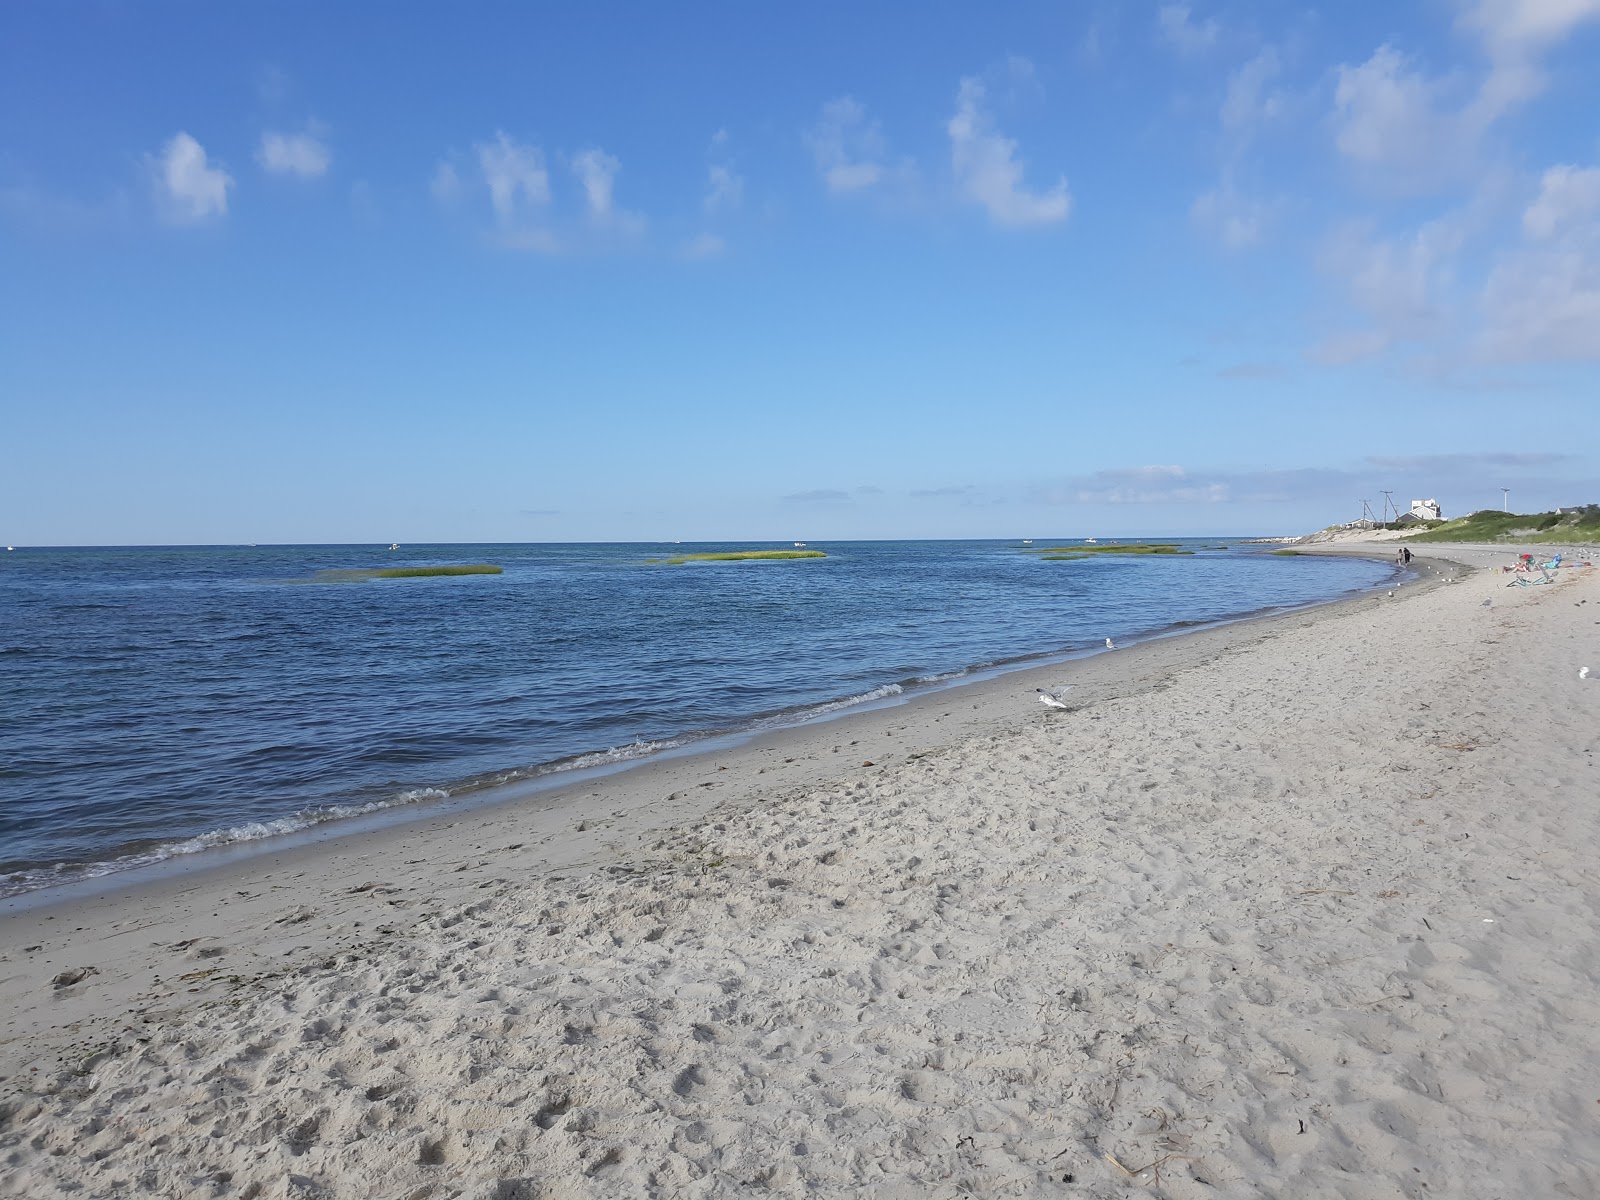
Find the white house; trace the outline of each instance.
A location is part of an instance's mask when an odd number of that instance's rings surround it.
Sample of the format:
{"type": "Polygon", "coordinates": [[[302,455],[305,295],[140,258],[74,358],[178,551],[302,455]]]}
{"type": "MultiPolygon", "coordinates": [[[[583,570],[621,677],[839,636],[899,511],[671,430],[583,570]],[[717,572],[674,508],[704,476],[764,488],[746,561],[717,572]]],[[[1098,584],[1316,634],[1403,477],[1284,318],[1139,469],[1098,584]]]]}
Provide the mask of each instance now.
{"type": "Polygon", "coordinates": [[[1409,515],[1418,520],[1438,521],[1443,519],[1440,507],[1435,499],[1412,499],[1409,515]]]}

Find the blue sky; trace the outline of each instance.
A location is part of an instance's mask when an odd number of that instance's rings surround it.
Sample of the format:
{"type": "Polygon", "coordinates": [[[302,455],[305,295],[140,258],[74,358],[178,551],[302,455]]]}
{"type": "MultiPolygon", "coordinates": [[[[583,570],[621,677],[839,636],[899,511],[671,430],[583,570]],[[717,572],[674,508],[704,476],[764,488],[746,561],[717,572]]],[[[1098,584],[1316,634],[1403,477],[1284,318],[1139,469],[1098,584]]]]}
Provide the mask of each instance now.
{"type": "Polygon", "coordinates": [[[1361,498],[1437,496],[1449,514],[1511,501],[1525,511],[1600,498],[1600,0],[1435,0],[1426,4],[1191,4],[662,5],[13,4],[0,9],[0,502],[0,540],[18,544],[791,539],[1297,532],[1359,515],[1361,498]]]}

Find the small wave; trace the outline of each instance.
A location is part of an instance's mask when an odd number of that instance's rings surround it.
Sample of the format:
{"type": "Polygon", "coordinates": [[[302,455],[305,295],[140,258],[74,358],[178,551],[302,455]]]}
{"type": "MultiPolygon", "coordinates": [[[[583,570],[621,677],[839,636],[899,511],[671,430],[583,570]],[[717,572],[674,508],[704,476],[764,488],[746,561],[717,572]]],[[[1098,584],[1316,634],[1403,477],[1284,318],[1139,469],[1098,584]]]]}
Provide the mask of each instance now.
{"type": "Polygon", "coordinates": [[[687,737],[647,740],[642,739],[605,750],[589,752],[551,762],[494,773],[455,788],[456,793],[479,790],[570,771],[613,765],[635,760],[682,746],[694,739],[687,737]]]}
{"type": "Polygon", "coordinates": [[[297,832],[320,824],[425,801],[442,800],[452,795],[448,790],[429,787],[406,790],[388,798],[359,804],[342,804],[301,810],[290,816],[266,821],[255,821],[215,830],[186,839],[160,844],[137,852],[101,862],[57,864],[0,874],[0,899],[55,885],[93,879],[228,845],[246,843],[297,832]]]}
{"type": "Polygon", "coordinates": [[[971,673],[971,668],[964,668],[947,672],[916,676],[911,682],[918,685],[927,685],[945,682],[955,679],[965,677],[971,673]]]}
{"type": "Polygon", "coordinates": [[[581,755],[548,766],[545,771],[576,770],[628,761],[684,745],[684,739],[668,739],[653,741],[645,741],[641,739],[627,745],[581,755]]]}
{"type": "Polygon", "coordinates": [[[801,709],[774,722],[786,724],[792,721],[805,721],[837,712],[862,704],[902,694],[904,690],[900,684],[892,683],[865,692],[801,709]]]}

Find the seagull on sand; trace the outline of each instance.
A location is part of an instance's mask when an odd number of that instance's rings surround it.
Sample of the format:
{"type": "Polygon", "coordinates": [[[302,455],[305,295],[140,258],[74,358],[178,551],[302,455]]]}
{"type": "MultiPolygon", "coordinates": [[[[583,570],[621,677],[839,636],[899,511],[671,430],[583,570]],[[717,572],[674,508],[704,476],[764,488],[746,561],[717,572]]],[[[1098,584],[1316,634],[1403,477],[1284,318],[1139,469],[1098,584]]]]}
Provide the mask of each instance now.
{"type": "Polygon", "coordinates": [[[1105,645],[1108,650],[1115,650],[1116,646],[1111,638],[1107,637],[1105,640],[1105,645]]]}
{"type": "MultiPolygon", "coordinates": [[[[1040,701],[1047,706],[1060,709],[1068,709],[1068,705],[1056,695],[1042,689],[1037,689],[1040,701]]],[[[1071,685],[1059,689],[1062,694],[1071,689],[1071,685]]]]}
{"type": "Polygon", "coordinates": [[[1579,669],[1579,680],[1585,680],[1590,673],[1590,667],[1584,666],[1579,669]]]}
{"type": "Polygon", "coordinates": [[[1488,608],[1492,606],[1492,598],[1488,598],[1483,601],[1480,606],[1488,608]]]}

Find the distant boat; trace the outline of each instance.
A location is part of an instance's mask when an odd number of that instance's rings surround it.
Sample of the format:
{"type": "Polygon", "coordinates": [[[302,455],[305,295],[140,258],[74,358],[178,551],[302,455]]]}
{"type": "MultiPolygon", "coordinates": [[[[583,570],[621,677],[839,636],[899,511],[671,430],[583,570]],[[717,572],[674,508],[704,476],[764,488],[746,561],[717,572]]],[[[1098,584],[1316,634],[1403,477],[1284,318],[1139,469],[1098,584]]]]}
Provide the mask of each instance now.
{"type": "Polygon", "coordinates": [[[388,549],[392,551],[397,550],[400,548],[398,543],[392,543],[388,549]]]}
{"type": "Polygon", "coordinates": [[[798,548],[802,548],[807,545],[805,542],[797,541],[792,544],[798,548]]]}
{"type": "Polygon", "coordinates": [[[1021,544],[1027,545],[1031,545],[1033,540],[1031,539],[1023,539],[1021,544]]]}
{"type": "Polygon", "coordinates": [[[1098,539],[1091,537],[1085,539],[1086,544],[1098,544],[1098,539]]]}

